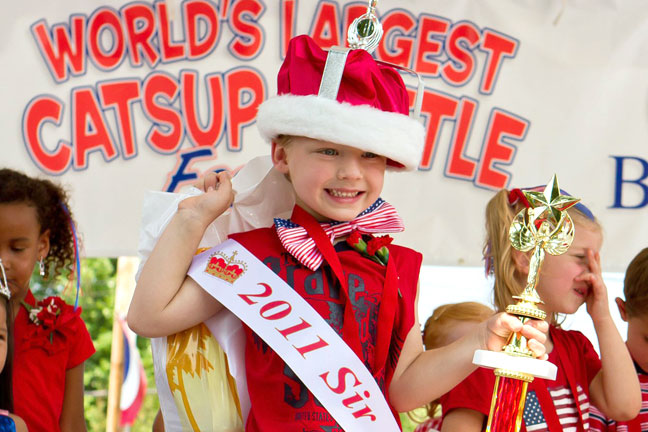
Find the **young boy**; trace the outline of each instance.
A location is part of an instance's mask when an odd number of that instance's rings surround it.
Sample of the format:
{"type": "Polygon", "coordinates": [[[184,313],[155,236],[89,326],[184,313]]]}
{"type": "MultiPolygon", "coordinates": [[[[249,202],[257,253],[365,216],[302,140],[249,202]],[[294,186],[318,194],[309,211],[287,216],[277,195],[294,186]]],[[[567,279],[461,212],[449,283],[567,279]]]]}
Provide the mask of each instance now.
{"type": "Polygon", "coordinates": [[[642,403],[639,415],[632,420],[625,422],[617,422],[608,418],[594,406],[591,407],[591,414],[590,430],[598,432],[611,431],[626,431],[631,432],[648,431],[648,248],[645,248],[632,260],[626,271],[624,285],[624,291],[625,301],[617,296],[616,301],[621,318],[628,323],[626,345],[633,359],[640,383],[642,396],[642,403]]]}
{"type": "MultiPolygon", "coordinates": [[[[373,251],[356,252],[344,239],[351,235],[357,245],[361,233],[368,242],[368,234],[402,231],[402,223],[394,208],[380,199],[386,169],[416,169],[425,136],[421,124],[409,118],[409,100],[406,87],[396,70],[377,62],[364,50],[326,53],[305,35],[292,40],[278,76],[278,95],[260,106],[257,123],[263,137],[271,141],[273,166],[290,181],[297,202],[290,220],[275,219],[275,226],[229,236],[275,273],[324,321],[318,328],[303,318],[300,324],[284,329],[275,320],[293,312],[292,302],[280,300],[268,303],[259,311],[267,321],[266,328],[244,326],[246,337],[245,365],[251,408],[247,417],[246,430],[397,430],[392,413],[414,409],[440,396],[476,368],[471,363],[473,352],[481,347],[500,351],[511,331],[523,331],[536,355],[543,356],[546,327],[542,322],[522,325],[515,317],[500,313],[470,335],[439,350],[423,352],[416,306],[421,255],[410,249],[389,244],[389,240],[382,239],[389,255],[378,245],[384,260],[381,264],[373,251]],[[301,355],[277,354],[263,334],[267,329],[279,331],[291,344],[293,334],[314,326],[318,332],[333,329],[344,342],[317,361],[343,361],[348,350],[362,363],[378,391],[361,390],[366,383],[355,368],[340,367],[336,373],[318,373],[310,381],[294,369],[299,361],[312,359],[318,349],[333,343],[327,336],[308,346],[292,345],[301,355]],[[371,423],[376,418],[366,399],[377,395],[386,400],[393,428],[383,423],[371,423]],[[337,400],[342,415],[334,403],[314,395],[316,391],[337,400]],[[344,409],[349,409],[352,415],[345,417],[344,409]]],[[[232,203],[231,183],[226,172],[205,179],[206,193],[183,200],[142,270],[128,315],[129,326],[142,336],[153,337],[172,334],[206,320],[221,310],[222,304],[186,273],[206,227],[232,203]]],[[[246,294],[238,294],[249,305],[258,305],[273,293],[268,283],[251,284],[246,294]]],[[[238,317],[247,324],[252,317],[242,314],[238,317]]],[[[220,258],[211,254],[215,267],[220,258]]],[[[238,272],[250,270],[240,264],[238,272]]],[[[234,263],[232,256],[221,259],[234,263]]]]}

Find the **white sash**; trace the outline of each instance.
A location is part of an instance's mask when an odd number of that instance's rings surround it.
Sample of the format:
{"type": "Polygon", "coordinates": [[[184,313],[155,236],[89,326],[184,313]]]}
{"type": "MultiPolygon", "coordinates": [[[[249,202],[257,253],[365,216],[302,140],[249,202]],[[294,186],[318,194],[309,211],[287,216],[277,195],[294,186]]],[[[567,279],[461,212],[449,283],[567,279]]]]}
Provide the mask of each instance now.
{"type": "Polygon", "coordinates": [[[382,393],[370,372],[348,346],[314,309],[285,282],[239,243],[231,239],[194,257],[188,275],[255,332],[285,361],[345,431],[396,431],[400,430],[382,393]]]}

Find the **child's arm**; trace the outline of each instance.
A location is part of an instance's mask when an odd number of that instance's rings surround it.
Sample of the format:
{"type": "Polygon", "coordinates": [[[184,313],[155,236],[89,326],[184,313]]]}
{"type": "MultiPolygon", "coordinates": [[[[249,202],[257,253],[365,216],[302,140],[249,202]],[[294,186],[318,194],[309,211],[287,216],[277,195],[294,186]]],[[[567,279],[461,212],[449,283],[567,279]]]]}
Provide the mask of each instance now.
{"type": "MultiPolygon", "coordinates": [[[[389,388],[390,402],[398,412],[402,412],[414,409],[436,399],[450,390],[477,368],[472,362],[474,351],[478,349],[487,349],[499,352],[505,344],[510,333],[521,331],[523,335],[529,339],[529,347],[540,358],[546,357],[544,344],[548,327],[546,322],[533,320],[524,325],[514,316],[503,313],[498,314],[480,325],[478,330],[444,347],[424,352],[417,313],[415,313],[415,322],[405,341],[389,388]]],[[[417,311],[418,295],[414,307],[417,311]]]]}
{"type": "Polygon", "coordinates": [[[86,424],[84,414],[84,385],[83,381],[84,367],[84,363],[82,363],[66,371],[63,403],[61,415],[59,422],[60,430],[64,431],[81,432],[86,432],[86,424]]]}
{"type": "Polygon", "coordinates": [[[28,428],[27,428],[26,424],[22,418],[13,414],[8,415],[14,420],[16,432],[28,432],[28,428]]]}
{"type": "Polygon", "coordinates": [[[602,280],[599,254],[588,249],[587,253],[589,272],[579,276],[579,280],[587,282],[590,286],[590,292],[586,301],[588,311],[593,321],[599,344],[601,356],[601,370],[592,380],[590,384],[590,395],[592,402],[596,406],[610,418],[619,421],[630,420],[638,415],[641,405],[641,392],[635,369],[629,353],[612,319],[608,304],[607,289],[602,280]]]}
{"type": "Polygon", "coordinates": [[[221,307],[220,303],[201,288],[193,279],[186,277],[189,266],[207,226],[228,208],[233,198],[232,190],[229,174],[222,172],[210,178],[215,182],[211,184],[205,179],[206,193],[185,199],[179,205],[176,213],[158,241],[143,268],[130,305],[127,318],[129,326],[138,334],[148,337],[156,337],[169,335],[193,326],[214,315],[221,307]]]}

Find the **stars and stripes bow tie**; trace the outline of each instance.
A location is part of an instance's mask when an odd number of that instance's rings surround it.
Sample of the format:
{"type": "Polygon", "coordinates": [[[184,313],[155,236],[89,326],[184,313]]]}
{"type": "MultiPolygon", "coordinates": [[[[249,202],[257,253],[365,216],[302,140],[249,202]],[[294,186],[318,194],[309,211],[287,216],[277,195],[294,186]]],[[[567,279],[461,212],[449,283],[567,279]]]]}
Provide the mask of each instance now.
{"type": "MultiPolygon", "coordinates": [[[[335,238],[345,236],[356,230],[363,234],[402,232],[405,225],[394,207],[385,201],[379,198],[375,203],[351,221],[345,222],[338,222],[322,223],[321,226],[332,244],[335,238]]],[[[314,271],[319,268],[323,260],[323,256],[317,248],[315,242],[308,234],[304,228],[288,220],[276,218],[274,220],[279,239],[287,251],[305,266],[314,271]]]]}

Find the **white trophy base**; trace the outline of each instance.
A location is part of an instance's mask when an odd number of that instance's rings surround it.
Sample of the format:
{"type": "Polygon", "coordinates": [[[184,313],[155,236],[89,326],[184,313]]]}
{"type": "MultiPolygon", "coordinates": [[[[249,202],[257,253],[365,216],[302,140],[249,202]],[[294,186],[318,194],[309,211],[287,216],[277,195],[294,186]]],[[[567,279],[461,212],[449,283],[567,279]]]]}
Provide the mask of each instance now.
{"type": "Polygon", "coordinates": [[[494,369],[503,369],[531,375],[535,377],[551,380],[555,380],[557,372],[557,366],[546,360],[540,360],[532,358],[520,357],[512,356],[502,352],[496,352],[485,350],[478,350],[474,352],[473,363],[479,366],[494,369]]]}

